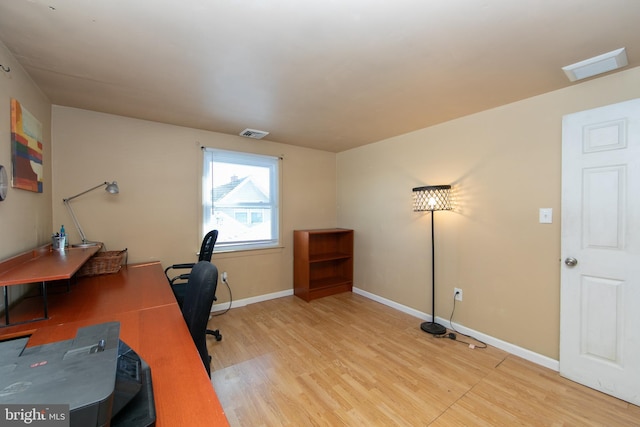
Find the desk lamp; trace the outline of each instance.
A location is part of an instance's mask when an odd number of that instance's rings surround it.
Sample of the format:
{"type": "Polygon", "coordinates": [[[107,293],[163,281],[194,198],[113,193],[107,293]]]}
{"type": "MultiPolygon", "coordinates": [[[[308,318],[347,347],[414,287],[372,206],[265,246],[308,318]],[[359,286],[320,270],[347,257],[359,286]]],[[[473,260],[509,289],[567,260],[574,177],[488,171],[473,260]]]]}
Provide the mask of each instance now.
{"type": "Polygon", "coordinates": [[[89,192],[99,188],[103,186],[106,186],[105,190],[111,194],[119,194],[119,189],[116,181],[110,182],[104,182],[80,193],[75,195],[68,198],[62,199],[71,216],[75,226],[80,234],[81,239],[81,243],[72,245],[74,247],[88,247],[96,245],[100,243],[96,242],[88,241],[71,207],[69,202],[74,199],[89,192]]]}
{"type": "Polygon", "coordinates": [[[446,328],[436,322],[435,305],[435,261],[434,238],[434,214],[436,210],[452,210],[450,194],[451,185],[439,185],[437,186],[426,186],[413,188],[413,210],[416,212],[427,211],[431,211],[431,253],[432,257],[431,261],[432,271],[432,322],[422,322],[421,329],[429,334],[440,335],[446,333],[446,328]]]}

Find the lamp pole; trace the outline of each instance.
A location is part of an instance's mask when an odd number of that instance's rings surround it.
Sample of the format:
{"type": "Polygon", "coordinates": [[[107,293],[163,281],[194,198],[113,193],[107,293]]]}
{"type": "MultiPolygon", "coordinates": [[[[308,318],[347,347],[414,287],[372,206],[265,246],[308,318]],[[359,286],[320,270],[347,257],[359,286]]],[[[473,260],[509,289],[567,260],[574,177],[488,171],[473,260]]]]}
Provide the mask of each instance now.
{"type": "Polygon", "coordinates": [[[437,335],[446,334],[446,328],[440,324],[436,323],[435,306],[435,255],[434,232],[434,216],[435,212],[433,209],[431,212],[431,255],[432,277],[432,312],[432,318],[431,322],[423,322],[421,325],[421,329],[426,332],[432,334],[437,335]]]}

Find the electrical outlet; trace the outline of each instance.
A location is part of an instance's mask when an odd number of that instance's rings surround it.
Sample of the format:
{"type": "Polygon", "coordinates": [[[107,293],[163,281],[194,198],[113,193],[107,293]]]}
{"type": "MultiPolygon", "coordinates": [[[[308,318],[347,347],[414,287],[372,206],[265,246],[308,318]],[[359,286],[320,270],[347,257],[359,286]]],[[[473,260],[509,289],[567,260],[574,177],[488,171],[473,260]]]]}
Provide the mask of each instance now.
{"type": "Polygon", "coordinates": [[[463,299],[463,293],[462,289],[458,288],[454,288],[454,294],[455,300],[460,301],[464,300],[463,299]]]}
{"type": "Polygon", "coordinates": [[[222,272],[221,276],[221,280],[224,282],[228,281],[227,280],[227,276],[228,278],[227,272],[222,272]]]}

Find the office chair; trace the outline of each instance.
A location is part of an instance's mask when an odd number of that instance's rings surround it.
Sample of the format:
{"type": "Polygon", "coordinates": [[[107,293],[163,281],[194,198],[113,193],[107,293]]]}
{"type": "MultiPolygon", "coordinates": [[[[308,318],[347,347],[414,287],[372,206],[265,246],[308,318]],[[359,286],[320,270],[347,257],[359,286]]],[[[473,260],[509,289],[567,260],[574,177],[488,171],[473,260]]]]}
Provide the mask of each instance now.
{"type": "MultiPolygon", "coordinates": [[[[179,274],[175,276],[169,276],[170,270],[183,270],[187,269],[191,270],[197,263],[182,263],[180,264],[175,264],[168,267],[164,270],[165,275],[171,287],[175,297],[180,307],[182,307],[187,290],[188,282],[190,276],[190,272],[179,274]]],[[[198,262],[203,261],[211,262],[214,247],[218,237],[218,230],[212,230],[207,233],[203,239],[199,253],[198,262]]],[[[213,335],[218,342],[223,338],[218,330],[212,330],[208,329],[207,334],[213,335]]],[[[214,295],[214,302],[216,299],[214,295]]]]}
{"type": "Polygon", "coordinates": [[[199,261],[192,269],[189,277],[183,304],[181,308],[183,316],[209,377],[211,377],[211,373],[210,368],[211,358],[208,352],[206,339],[207,335],[207,324],[217,288],[218,276],[218,270],[216,266],[207,261],[199,261]]]}

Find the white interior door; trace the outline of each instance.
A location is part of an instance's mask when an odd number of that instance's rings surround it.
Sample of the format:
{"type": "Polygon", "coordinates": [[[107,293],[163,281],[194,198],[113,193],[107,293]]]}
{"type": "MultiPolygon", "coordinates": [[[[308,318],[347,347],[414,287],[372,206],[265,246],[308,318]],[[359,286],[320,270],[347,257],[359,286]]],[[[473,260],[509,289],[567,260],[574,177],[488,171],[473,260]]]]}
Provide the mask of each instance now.
{"type": "Polygon", "coordinates": [[[562,177],[562,233],[560,375],[637,405],[640,405],[640,99],[568,115],[563,118],[562,177]]]}

